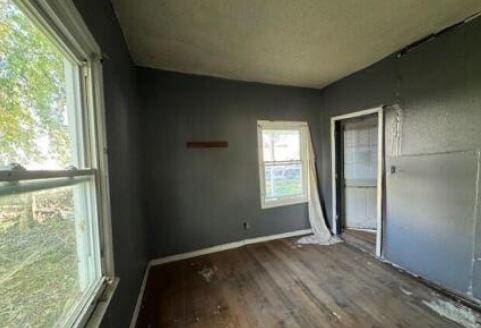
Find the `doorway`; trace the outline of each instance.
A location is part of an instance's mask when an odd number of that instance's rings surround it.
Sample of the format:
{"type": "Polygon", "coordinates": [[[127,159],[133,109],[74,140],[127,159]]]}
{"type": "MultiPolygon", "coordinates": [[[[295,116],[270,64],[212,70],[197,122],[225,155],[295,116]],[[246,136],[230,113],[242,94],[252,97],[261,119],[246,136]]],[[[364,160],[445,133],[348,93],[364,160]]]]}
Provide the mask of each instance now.
{"type": "Polygon", "coordinates": [[[333,171],[333,217],[335,218],[334,233],[341,236],[345,241],[365,251],[381,257],[382,247],[382,183],[383,161],[383,116],[382,107],[363,111],[331,118],[333,171]]]}

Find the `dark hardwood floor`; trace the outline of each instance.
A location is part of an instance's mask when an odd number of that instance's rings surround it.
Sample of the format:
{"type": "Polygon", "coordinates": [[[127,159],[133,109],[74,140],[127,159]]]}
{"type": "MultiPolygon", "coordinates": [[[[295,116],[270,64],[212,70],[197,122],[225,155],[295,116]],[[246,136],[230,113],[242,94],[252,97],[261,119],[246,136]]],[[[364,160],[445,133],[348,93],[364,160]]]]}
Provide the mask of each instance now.
{"type": "Polygon", "coordinates": [[[151,268],[137,327],[203,327],[208,328],[233,327],[293,327],[298,328],[321,327],[379,328],[398,327],[461,327],[456,323],[441,316],[427,306],[433,302],[444,302],[446,298],[412,278],[344,243],[328,246],[297,246],[294,238],[252,245],[236,249],[163,265],[151,268]]]}
{"type": "Polygon", "coordinates": [[[376,232],[374,231],[363,230],[351,229],[343,229],[341,237],[348,243],[354,246],[372,254],[376,254],[376,232]]]}

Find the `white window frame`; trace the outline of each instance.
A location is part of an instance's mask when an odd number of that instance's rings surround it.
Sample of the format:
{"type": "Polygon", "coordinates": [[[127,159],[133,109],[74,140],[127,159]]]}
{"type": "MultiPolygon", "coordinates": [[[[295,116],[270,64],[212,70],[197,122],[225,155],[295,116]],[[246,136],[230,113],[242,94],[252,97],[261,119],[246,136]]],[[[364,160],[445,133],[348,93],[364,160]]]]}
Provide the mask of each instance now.
{"type": "Polygon", "coordinates": [[[118,283],[118,279],[115,275],[113,251],[107,150],[102,65],[102,52],[74,4],[71,0],[13,0],[16,5],[61,49],[66,56],[80,67],[80,74],[84,76],[81,84],[82,96],[81,114],[84,127],[83,135],[86,142],[84,149],[85,155],[88,159],[89,169],[58,170],[52,171],[45,170],[29,171],[10,169],[0,170],[0,181],[23,182],[27,180],[35,181],[29,185],[34,189],[41,189],[50,185],[61,186],[63,180],[65,185],[73,184],[75,180],[81,180],[89,176],[93,177],[96,191],[96,200],[95,204],[98,220],[101,269],[102,277],[98,284],[91,289],[81,308],[76,309],[75,314],[68,322],[68,327],[97,327],[100,323],[118,283]],[[43,179],[56,178],[54,182],[43,179]]]}
{"type": "MultiPolygon", "coordinates": [[[[257,122],[258,150],[258,161],[260,184],[260,192],[261,208],[264,209],[306,203],[308,200],[308,135],[308,126],[307,122],[297,121],[273,121],[261,120],[257,122]],[[263,156],[263,146],[262,131],[265,130],[295,130],[300,132],[300,160],[302,168],[302,178],[303,194],[299,196],[291,196],[285,197],[275,200],[270,200],[266,199],[266,185],[264,169],[265,163],[263,156]]],[[[295,162],[300,162],[298,161],[286,161],[286,163],[295,162]]]]}

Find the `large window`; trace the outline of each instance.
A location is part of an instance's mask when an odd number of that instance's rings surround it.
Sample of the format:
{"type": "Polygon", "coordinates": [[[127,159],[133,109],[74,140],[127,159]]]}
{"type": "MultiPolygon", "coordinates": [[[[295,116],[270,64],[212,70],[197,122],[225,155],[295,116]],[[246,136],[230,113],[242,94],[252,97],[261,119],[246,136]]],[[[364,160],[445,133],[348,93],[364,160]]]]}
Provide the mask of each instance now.
{"type": "Polygon", "coordinates": [[[94,52],[75,40],[80,37],[79,23],[71,21],[54,26],[47,23],[63,20],[67,15],[51,16],[69,9],[71,14],[77,14],[64,1],[57,7],[48,7],[35,1],[0,0],[0,326],[5,327],[70,327],[82,325],[93,311],[99,295],[107,286],[113,273],[109,246],[108,203],[106,179],[104,171],[106,163],[99,149],[103,143],[102,135],[96,132],[103,128],[100,75],[94,52]],[[69,30],[68,23],[77,27],[69,30]]]}
{"type": "Polygon", "coordinates": [[[261,203],[262,208],[266,208],[307,202],[307,124],[303,122],[292,122],[258,121],[258,150],[260,175],[261,203]]]}

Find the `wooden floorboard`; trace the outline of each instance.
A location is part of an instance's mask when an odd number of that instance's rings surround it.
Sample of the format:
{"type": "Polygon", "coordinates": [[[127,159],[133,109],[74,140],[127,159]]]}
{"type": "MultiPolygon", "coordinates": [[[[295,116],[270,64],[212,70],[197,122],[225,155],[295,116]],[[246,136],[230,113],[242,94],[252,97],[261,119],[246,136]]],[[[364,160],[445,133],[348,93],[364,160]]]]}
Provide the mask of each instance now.
{"type": "Polygon", "coordinates": [[[293,327],[297,328],[322,327],[383,327],[461,327],[431,310],[426,303],[445,298],[425,285],[362,252],[344,244],[328,246],[296,245],[294,238],[257,244],[173,263],[152,267],[148,280],[137,327],[203,327],[207,328],[226,327],[293,327]]]}
{"type": "Polygon", "coordinates": [[[341,237],[348,243],[363,250],[372,254],[375,254],[376,250],[376,231],[367,231],[355,229],[348,229],[344,228],[341,237]]]}

